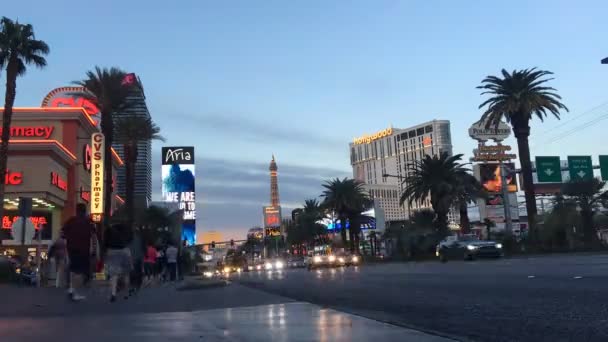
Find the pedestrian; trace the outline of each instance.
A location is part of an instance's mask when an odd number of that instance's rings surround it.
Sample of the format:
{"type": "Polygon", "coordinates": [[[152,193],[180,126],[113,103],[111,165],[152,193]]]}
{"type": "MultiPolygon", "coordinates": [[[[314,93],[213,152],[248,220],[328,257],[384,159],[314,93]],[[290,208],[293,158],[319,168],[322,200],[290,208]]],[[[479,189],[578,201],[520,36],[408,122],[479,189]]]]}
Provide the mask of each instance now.
{"type": "Polygon", "coordinates": [[[155,274],[159,281],[162,282],[165,280],[165,272],[166,260],[164,251],[162,246],[161,246],[157,248],[156,263],[156,274],[155,274]]]}
{"type": "Polygon", "coordinates": [[[131,256],[133,261],[133,269],[131,273],[131,277],[130,281],[131,287],[130,293],[133,294],[137,292],[141,288],[143,280],[144,256],[146,251],[145,246],[142,239],[140,230],[136,229],[133,234],[133,238],[130,245],[131,256]]]}
{"type": "Polygon", "coordinates": [[[175,281],[177,277],[176,271],[177,273],[178,250],[171,241],[166,251],[167,269],[168,274],[169,272],[169,280],[171,281],[175,281]]]}
{"type": "Polygon", "coordinates": [[[153,244],[149,243],[146,249],[146,252],[144,256],[144,272],[146,285],[151,283],[156,272],[155,270],[156,262],[157,251],[153,244]]]}
{"type": "Polygon", "coordinates": [[[110,302],[116,302],[118,284],[121,280],[126,293],[123,299],[128,299],[129,293],[129,279],[132,268],[132,263],[131,254],[129,246],[132,239],[132,234],[129,228],[125,224],[120,223],[112,225],[107,231],[105,238],[105,262],[110,280],[111,291],[110,302]]]}
{"type": "Polygon", "coordinates": [[[66,242],[67,252],[69,263],[69,268],[70,272],[68,293],[70,298],[74,301],[84,300],[85,296],[78,294],[76,290],[82,285],[83,278],[89,274],[90,270],[91,241],[95,231],[94,225],[87,214],[86,205],[82,203],[78,203],[76,207],[76,215],[70,218],[64,225],[62,229],[66,242]]]}
{"type": "Polygon", "coordinates": [[[67,255],[67,243],[63,231],[62,231],[59,236],[52,244],[49,248],[48,257],[54,259],[56,272],[56,276],[55,285],[57,289],[64,286],[67,279],[66,275],[67,255]]]}

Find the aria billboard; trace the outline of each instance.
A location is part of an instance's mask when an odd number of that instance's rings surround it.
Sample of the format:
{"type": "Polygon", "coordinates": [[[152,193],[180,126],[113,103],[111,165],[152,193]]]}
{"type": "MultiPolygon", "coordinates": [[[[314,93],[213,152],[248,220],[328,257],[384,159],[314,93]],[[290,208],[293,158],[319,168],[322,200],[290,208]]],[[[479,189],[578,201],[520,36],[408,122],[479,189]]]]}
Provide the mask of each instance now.
{"type": "Polygon", "coordinates": [[[162,147],[162,164],[161,169],[162,183],[162,201],[168,202],[178,203],[178,208],[183,211],[183,218],[181,239],[189,245],[194,245],[196,241],[196,229],[195,172],[194,147],[191,146],[187,147],[162,147]]]}

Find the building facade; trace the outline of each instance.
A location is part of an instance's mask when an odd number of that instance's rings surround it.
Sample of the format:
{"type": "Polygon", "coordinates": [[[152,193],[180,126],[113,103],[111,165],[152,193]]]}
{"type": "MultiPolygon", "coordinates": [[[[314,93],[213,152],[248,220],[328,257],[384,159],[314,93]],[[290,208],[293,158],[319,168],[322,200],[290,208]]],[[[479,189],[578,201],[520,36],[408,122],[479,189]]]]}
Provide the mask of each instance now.
{"type": "MultiPolygon", "coordinates": [[[[4,178],[5,184],[4,215],[0,232],[3,246],[10,246],[15,238],[12,234],[12,225],[18,217],[17,209],[21,197],[32,198],[33,206],[31,220],[36,230],[40,232],[43,244],[47,244],[58,237],[62,224],[75,213],[77,203],[89,204],[91,200],[91,157],[92,145],[91,136],[100,131],[94,121],[84,108],[53,108],[31,107],[29,108],[14,108],[10,134],[8,158],[8,169],[4,178]]],[[[114,171],[119,170],[124,163],[112,149],[112,155],[104,157],[113,159],[114,171]]],[[[125,201],[121,198],[113,195],[112,209],[114,210],[125,201]]],[[[1,120],[2,109],[0,107],[0,124],[1,120]]]]}
{"type": "MultiPolygon", "coordinates": [[[[138,153],[134,173],[135,171],[134,197],[135,205],[139,207],[147,207],[151,201],[152,189],[152,164],[151,160],[152,154],[152,141],[145,141],[138,144],[138,153]]],[[[128,99],[130,106],[121,114],[141,117],[150,118],[150,114],[146,103],[146,99],[143,86],[140,79],[134,74],[128,74],[127,76],[133,84],[130,95],[128,99]]],[[[117,178],[117,190],[118,194],[124,197],[126,193],[126,170],[123,168],[118,171],[117,178]]],[[[120,143],[112,145],[120,157],[124,159],[124,148],[120,143]]]]}
{"type": "Polygon", "coordinates": [[[399,205],[399,201],[403,188],[402,182],[412,168],[414,162],[421,160],[426,155],[438,155],[442,153],[452,154],[452,147],[450,127],[450,122],[446,120],[433,120],[408,128],[395,128],[391,127],[376,133],[355,138],[349,145],[350,149],[350,158],[354,178],[362,182],[377,206],[383,210],[386,221],[407,220],[413,211],[430,207],[430,202],[399,205]]]}

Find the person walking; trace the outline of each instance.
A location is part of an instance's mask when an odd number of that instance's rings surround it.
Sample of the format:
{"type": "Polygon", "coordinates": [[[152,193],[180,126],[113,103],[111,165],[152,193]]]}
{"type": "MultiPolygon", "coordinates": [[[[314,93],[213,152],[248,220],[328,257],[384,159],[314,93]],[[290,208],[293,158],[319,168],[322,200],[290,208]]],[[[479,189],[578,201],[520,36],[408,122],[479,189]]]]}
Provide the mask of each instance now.
{"type": "Polygon", "coordinates": [[[76,215],[67,220],[62,229],[66,241],[67,253],[69,261],[69,271],[70,269],[68,296],[74,301],[84,300],[85,296],[77,293],[76,289],[82,284],[83,278],[87,276],[90,272],[91,244],[92,237],[95,231],[94,225],[87,214],[87,209],[86,205],[82,203],[78,203],[76,207],[76,215]]]}
{"type": "Polygon", "coordinates": [[[167,270],[169,274],[169,280],[171,281],[175,281],[177,277],[177,268],[178,254],[178,250],[174,245],[171,241],[166,251],[167,266],[167,270]]]}
{"type": "Polygon", "coordinates": [[[148,286],[152,281],[156,272],[155,269],[156,263],[157,251],[153,244],[149,243],[146,249],[146,252],[144,258],[144,268],[145,282],[148,286]]]}
{"type": "Polygon", "coordinates": [[[130,282],[131,285],[130,294],[134,294],[141,288],[143,280],[144,262],[145,251],[145,246],[142,239],[140,230],[136,229],[133,234],[133,238],[129,247],[130,247],[131,256],[133,261],[133,269],[131,273],[131,277],[130,282]]]}
{"type": "Polygon", "coordinates": [[[55,287],[58,288],[63,287],[66,282],[67,278],[66,274],[67,256],[67,243],[63,231],[62,231],[57,239],[53,243],[49,248],[48,257],[54,259],[56,272],[55,287]]]}
{"type": "Polygon", "coordinates": [[[126,292],[124,299],[128,299],[129,293],[129,278],[132,268],[131,252],[129,246],[132,239],[132,234],[130,230],[126,225],[119,223],[111,226],[106,233],[105,240],[105,262],[110,280],[111,292],[110,301],[115,303],[117,294],[118,282],[122,280],[123,288],[126,292]]]}

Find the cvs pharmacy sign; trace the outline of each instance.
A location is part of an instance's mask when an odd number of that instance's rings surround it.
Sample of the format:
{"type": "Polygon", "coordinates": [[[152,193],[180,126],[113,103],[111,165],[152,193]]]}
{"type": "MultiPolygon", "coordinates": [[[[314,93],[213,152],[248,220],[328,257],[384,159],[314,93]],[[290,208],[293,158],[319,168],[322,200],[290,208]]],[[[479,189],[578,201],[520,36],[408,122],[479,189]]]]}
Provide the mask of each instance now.
{"type": "Polygon", "coordinates": [[[105,136],[101,133],[93,133],[91,140],[91,180],[90,203],[90,212],[94,221],[100,221],[103,214],[104,202],[104,168],[103,168],[105,157],[105,136]]]}

